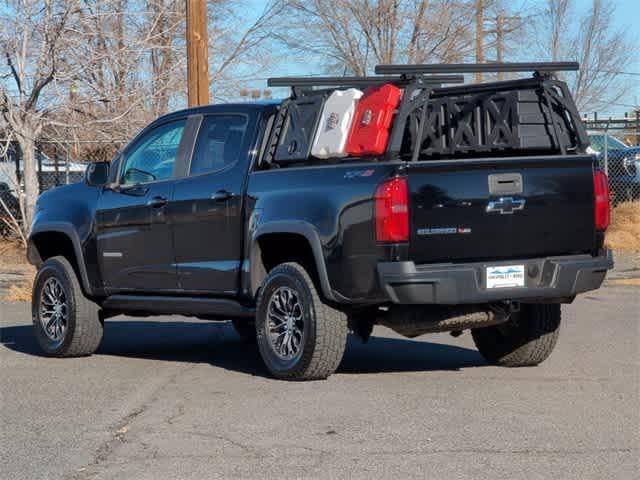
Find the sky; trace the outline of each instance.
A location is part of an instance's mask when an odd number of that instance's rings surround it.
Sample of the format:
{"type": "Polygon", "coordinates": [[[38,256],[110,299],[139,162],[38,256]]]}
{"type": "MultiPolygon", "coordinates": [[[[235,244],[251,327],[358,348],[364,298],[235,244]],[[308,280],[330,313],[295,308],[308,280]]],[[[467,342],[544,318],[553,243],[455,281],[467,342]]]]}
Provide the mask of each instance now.
{"type": "MultiPolygon", "coordinates": [[[[620,100],[620,103],[635,105],[640,105],[640,28],[638,28],[640,20],[640,0],[614,0],[616,8],[615,10],[614,21],[618,28],[628,30],[633,44],[632,55],[633,59],[629,66],[625,68],[625,72],[635,73],[638,75],[626,75],[623,77],[630,82],[631,88],[625,99],[620,100]]],[[[624,105],[612,106],[609,112],[603,112],[615,116],[621,116],[630,108],[624,105]]],[[[575,0],[576,8],[585,11],[590,7],[592,0],[575,0]]]]}
{"type": "MultiPolygon", "coordinates": [[[[633,43],[633,55],[634,59],[629,66],[624,69],[630,73],[636,73],[639,75],[624,75],[624,79],[629,81],[631,87],[626,98],[620,100],[620,104],[640,105],[640,28],[638,28],[640,17],[640,0],[614,0],[615,7],[614,22],[617,28],[628,30],[630,38],[633,43]]],[[[308,65],[302,66],[285,62],[279,65],[278,70],[270,73],[275,76],[298,74],[315,74],[323,72],[312,71],[308,65]]],[[[266,4],[265,0],[248,0],[254,8],[250,9],[252,15],[247,16],[247,22],[252,21],[253,15],[257,16],[266,4]]],[[[630,110],[630,107],[623,105],[610,106],[609,112],[600,112],[608,115],[621,116],[625,111],[630,110]]],[[[583,12],[589,9],[593,0],[574,0],[574,6],[577,11],[583,12]]],[[[534,3],[535,0],[515,0],[524,5],[534,3]]],[[[266,87],[266,82],[262,81],[255,86],[261,88],[266,87]]],[[[274,94],[278,97],[281,92],[275,90],[274,94]]],[[[530,61],[536,61],[536,58],[531,58],[530,61]]]]}

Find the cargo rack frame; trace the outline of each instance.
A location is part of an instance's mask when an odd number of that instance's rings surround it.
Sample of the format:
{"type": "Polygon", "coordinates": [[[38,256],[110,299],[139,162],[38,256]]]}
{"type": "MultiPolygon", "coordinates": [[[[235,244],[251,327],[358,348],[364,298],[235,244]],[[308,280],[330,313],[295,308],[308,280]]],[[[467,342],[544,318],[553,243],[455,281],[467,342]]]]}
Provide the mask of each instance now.
{"type": "MultiPolygon", "coordinates": [[[[387,76],[335,76],[331,77],[317,76],[295,77],[274,77],[267,80],[268,87],[303,87],[326,86],[340,87],[371,86],[381,84],[392,83],[396,85],[405,85],[413,81],[413,76],[399,75],[391,75],[387,76]]],[[[434,84],[457,83],[464,83],[464,75],[436,75],[430,76],[422,77],[424,82],[434,84]]]]}
{"type": "Polygon", "coordinates": [[[579,62],[508,62],[506,63],[484,63],[480,64],[476,63],[464,64],[408,64],[404,65],[386,64],[377,65],[375,68],[375,73],[384,75],[397,74],[411,75],[420,74],[443,74],[486,73],[529,72],[548,73],[552,73],[560,71],[575,71],[579,70],[579,62]]]}
{"type": "MultiPolygon", "coordinates": [[[[396,113],[384,159],[391,160],[400,158],[409,116],[418,110],[420,119],[418,123],[416,141],[412,147],[411,160],[415,161],[420,157],[422,140],[426,130],[434,130],[433,120],[426,116],[433,93],[440,94],[451,91],[459,95],[468,95],[476,93],[487,93],[525,88],[534,89],[539,92],[542,107],[551,124],[552,147],[558,149],[562,155],[567,155],[569,146],[562,139],[561,127],[554,111],[554,104],[560,107],[569,116],[563,120],[571,126],[575,144],[572,148],[578,153],[584,153],[589,144],[585,128],[566,84],[555,77],[555,73],[561,71],[575,71],[580,68],[577,62],[519,62],[515,63],[397,65],[379,65],[375,67],[376,76],[313,77],[277,77],[268,79],[268,87],[290,87],[292,91],[290,99],[284,101],[275,119],[263,161],[270,164],[274,161],[280,135],[287,121],[288,110],[291,102],[302,97],[324,95],[338,88],[351,87],[375,87],[389,82],[405,89],[396,113]],[[494,73],[499,72],[533,72],[533,77],[529,78],[474,84],[468,84],[442,88],[446,84],[460,84],[464,82],[463,74],[476,73],[494,73]],[[314,87],[334,87],[315,90],[314,87]]],[[[507,113],[502,111],[494,111],[496,125],[505,124],[507,113]]],[[[508,143],[502,149],[516,149],[515,138],[507,136],[508,143]]],[[[452,135],[452,144],[444,154],[451,154],[460,146],[454,143],[456,136],[452,135]]],[[[469,152],[480,151],[481,146],[472,144],[469,152]]],[[[512,102],[504,107],[506,112],[515,107],[512,102]]],[[[478,141],[473,135],[466,140],[478,141]]]]}

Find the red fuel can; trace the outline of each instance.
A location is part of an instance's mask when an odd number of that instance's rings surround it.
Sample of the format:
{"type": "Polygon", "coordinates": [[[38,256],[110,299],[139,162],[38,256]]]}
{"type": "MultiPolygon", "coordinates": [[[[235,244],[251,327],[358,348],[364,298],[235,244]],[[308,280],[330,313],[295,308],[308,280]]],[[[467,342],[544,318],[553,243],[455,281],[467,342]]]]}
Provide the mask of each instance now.
{"type": "Polygon", "coordinates": [[[364,93],[363,97],[359,100],[354,119],[347,142],[346,149],[347,154],[352,156],[373,155],[380,155],[385,152],[389,138],[389,132],[394,112],[400,102],[402,90],[392,84],[386,84],[381,86],[368,88],[364,93]]]}

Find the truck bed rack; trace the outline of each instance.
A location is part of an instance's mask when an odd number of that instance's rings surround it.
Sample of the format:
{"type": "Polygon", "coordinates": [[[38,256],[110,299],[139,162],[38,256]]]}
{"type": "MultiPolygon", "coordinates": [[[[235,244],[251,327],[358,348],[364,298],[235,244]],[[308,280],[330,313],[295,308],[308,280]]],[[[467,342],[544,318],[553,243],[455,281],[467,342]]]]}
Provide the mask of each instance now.
{"type": "Polygon", "coordinates": [[[566,84],[555,77],[554,72],[579,70],[578,62],[520,62],[516,63],[406,65],[379,65],[375,67],[376,76],[323,77],[319,76],[270,78],[267,83],[271,87],[292,87],[292,96],[282,104],[272,129],[264,163],[309,162],[310,144],[324,100],[336,89],[352,87],[365,88],[391,83],[404,89],[401,101],[397,109],[384,158],[390,160],[401,158],[406,160],[459,158],[472,156],[500,156],[584,153],[589,144],[580,116],[566,84]],[[533,77],[476,84],[450,85],[464,83],[464,74],[479,72],[533,72],[533,77]]]}
{"type": "MultiPolygon", "coordinates": [[[[279,77],[269,78],[267,82],[269,87],[312,87],[316,86],[351,87],[365,87],[391,83],[399,86],[406,85],[414,80],[414,77],[401,76],[364,76],[324,77],[318,76],[296,77],[279,77]]],[[[423,82],[436,85],[440,85],[454,83],[464,83],[464,75],[441,75],[437,76],[422,77],[423,82]]]]}
{"type": "Polygon", "coordinates": [[[394,65],[382,64],[375,67],[375,74],[390,75],[445,74],[484,73],[511,72],[528,72],[551,73],[561,71],[576,71],[580,68],[578,62],[513,62],[509,63],[457,64],[425,64],[403,65],[394,65]]]}

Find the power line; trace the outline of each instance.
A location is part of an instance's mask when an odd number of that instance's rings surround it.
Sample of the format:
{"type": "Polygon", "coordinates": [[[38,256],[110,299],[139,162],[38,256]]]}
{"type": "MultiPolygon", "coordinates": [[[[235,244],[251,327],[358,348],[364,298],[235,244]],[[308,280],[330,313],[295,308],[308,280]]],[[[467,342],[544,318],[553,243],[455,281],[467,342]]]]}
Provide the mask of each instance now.
{"type": "Polygon", "coordinates": [[[638,108],[639,106],[639,104],[633,105],[634,104],[629,104],[613,102],[605,102],[608,103],[610,105],[620,106],[634,108],[638,108]]]}
{"type": "Polygon", "coordinates": [[[640,72],[635,72],[615,71],[608,70],[588,69],[584,69],[584,70],[592,72],[603,73],[621,75],[636,76],[640,76],[640,72]]]}

